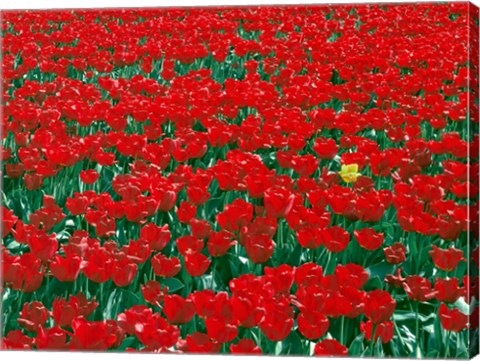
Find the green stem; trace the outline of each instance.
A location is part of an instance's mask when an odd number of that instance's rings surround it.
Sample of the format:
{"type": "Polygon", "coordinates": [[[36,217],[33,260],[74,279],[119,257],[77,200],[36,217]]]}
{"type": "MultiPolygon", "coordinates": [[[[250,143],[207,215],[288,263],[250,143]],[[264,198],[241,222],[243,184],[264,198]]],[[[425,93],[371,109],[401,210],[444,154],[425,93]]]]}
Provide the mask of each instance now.
{"type": "Polygon", "coordinates": [[[416,335],[416,349],[418,350],[420,346],[419,337],[419,301],[415,302],[415,329],[416,335]]]}
{"type": "Polygon", "coordinates": [[[376,325],[372,323],[372,329],[370,343],[370,347],[369,345],[370,350],[370,354],[373,358],[374,354],[374,350],[375,342],[374,337],[375,333],[376,325]]]}
{"type": "Polygon", "coordinates": [[[340,319],[341,317],[340,332],[340,342],[343,346],[344,342],[344,330],[345,316],[341,316],[340,319]]]}
{"type": "Polygon", "coordinates": [[[451,333],[452,332],[448,331],[446,333],[446,343],[445,358],[446,360],[449,356],[450,348],[450,339],[451,333]]]}

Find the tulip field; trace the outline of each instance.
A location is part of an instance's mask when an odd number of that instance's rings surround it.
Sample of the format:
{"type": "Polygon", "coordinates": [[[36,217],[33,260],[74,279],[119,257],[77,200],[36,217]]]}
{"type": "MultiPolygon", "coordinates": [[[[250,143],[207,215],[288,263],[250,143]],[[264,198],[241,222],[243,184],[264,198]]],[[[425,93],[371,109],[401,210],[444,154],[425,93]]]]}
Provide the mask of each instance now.
{"type": "Polygon", "coordinates": [[[479,246],[478,8],[466,2],[127,9],[6,11],[1,13],[2,118],[1,129],[2,184],[1,309],[0,345],[3,350],[41,350],[423,358],[469,358],[478,353],[479,246]]]}

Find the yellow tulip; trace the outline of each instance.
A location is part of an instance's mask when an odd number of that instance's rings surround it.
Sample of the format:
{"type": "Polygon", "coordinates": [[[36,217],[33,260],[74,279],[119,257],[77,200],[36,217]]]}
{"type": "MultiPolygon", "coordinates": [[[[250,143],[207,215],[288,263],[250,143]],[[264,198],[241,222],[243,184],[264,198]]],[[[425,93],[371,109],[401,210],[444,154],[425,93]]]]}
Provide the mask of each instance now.
{"type": "Polygon", "coordinates": [[[342,165],[339,174],[343,180],[347,183],[352,183],[356,182],[357,178],[361,175],[358,171],[358,164],[349,164],[347,165],[342,165]]]}

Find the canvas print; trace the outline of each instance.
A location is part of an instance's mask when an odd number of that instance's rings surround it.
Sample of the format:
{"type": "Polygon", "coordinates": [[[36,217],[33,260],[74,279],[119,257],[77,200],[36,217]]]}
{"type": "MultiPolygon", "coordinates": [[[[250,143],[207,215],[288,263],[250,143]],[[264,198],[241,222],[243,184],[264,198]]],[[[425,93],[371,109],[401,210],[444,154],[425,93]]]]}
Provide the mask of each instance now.
{"type": "Polygon", "coordinates": [[[57,10],[22,10],[1,12],[2,138],[1,350],[80,351],[424,358],[469,358],[478,353],[478,255],[478,153],[478,8],[467,2],[431,3],[57,10]]]}

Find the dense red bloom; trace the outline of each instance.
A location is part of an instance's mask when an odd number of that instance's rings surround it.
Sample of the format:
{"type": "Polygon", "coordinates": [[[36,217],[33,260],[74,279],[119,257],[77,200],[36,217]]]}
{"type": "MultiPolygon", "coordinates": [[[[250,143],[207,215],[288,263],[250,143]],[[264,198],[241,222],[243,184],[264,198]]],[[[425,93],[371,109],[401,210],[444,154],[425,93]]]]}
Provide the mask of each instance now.
{"type": "Polygon", "coordinates": [[[49,311],[45,308],[43,304],[37,301],[35,301],[29,304],[27,303],[24,304],[21,312],[20,313],[20,318],[17,319],[17,322],[26,330],[30,332],[36,332],[38,328],[45,325],[47,320],[49,316],[49,311]]]}
{"type": "Polygon", "coordinates": [[[44,329],[41,326],[38,331],[37,336],[35,339],[35,345],[37,349],[42,350],[44,349],[49,350],[62,350],[67,348],[67,332],[59,327],[55,326],[55,327],[44,329]]]}
{"type": "Polygon", "coordinates": [[[208,336],[212,339],[222,343],[230,342],[238,336],[237,322],[232,322],[222,317],[216,316],[206,318],[205,323],[206,327],[208,336]]]}
{"type": "Polygon", "coordinates": [[[344,346],[340,344],[337,340],[333,339],[325,339],[320,342],[316,344],[314,350],[314,354],[318,356],[344,356],[348,355],[348,349],[344,346]]]}
{"type": "Polygon", "coordinates": [[[50,269],[52,273],[59,281],[64,282],[72,282],[76,280],[81,270],[81,258],[76,256],[68,257],[64,258],[57,254],[54,259],[50,264],[50,269]]]}
{"type": "Polygon", "coordinates": [[[212,257],[220,257],[226,254],[231,247],[237,243],[233,240],[234,236],[230,231],[222,230],[218,232],[211,232],[207,244],[207,248],[209,252],[212,257]]]}
{"type": "Polygon", "coordinates": [[[209,267],[211,262],[209,258],[201,253],[188,253],[184,258],[185,262],[185,266],[187,271],[190,275],[194,277],[198,277],[202,275],[206,272],[209,267]]]}
{"type": "Polygon", "coordinates": [[[177,248],[180,254],[184,256],[189,253],[196,253],[200,252],[203,248],[204,246],[204,242],[200,239],[198,239],[190,235],[186,235],[181,237],[177,238],[176,243],[177,248]]]}
{"type": "Polygon", "coordinates": [[[204,204],[210,198],[210,194],[208,192],[208,187],[204,186],[198,187],[200,186],[193,186],[191,185],[187,187],[186,191],[188,199],[191,203],[197,206],[204,204]]]}
{"type": "Polygon", "coordinates": [[[184,299],[178,295],[173,295],[168,295],[164,297],[163,311],[167,318],[170,323],[181,324],[188,323],[195,314],[195,308],[191,299],[184,299]]]}
{"type": "Polygon", "coordinates": [[[322,267],[314,263],[305,263],[295,269],[295,273],[294,278],[296,284],[299,285],[305,286],[307,287],[311,285],[315,285],[319,284],[323,276],[323,272],[322,267]]]}
{"type": "Polygon", "coordinates": [[[321,244],[322,243],[322,239],[319,234],[317,227],[306,227],[299,230],[296,235],[299,243],[302,247],[310,249],[314,249],[318,248],[321,244]]]}
{"type": "Polygon", "coordinates": [[[159,306],[161,302],[163,302],[164,297],[168,292],[168,288],[164,287],[162,288],[161,284],[157,281],[153,280],[149,280],[146,284],[141,286],[142,295],[146,301],[154,305],[159,306]]]}
{"type": "Polygon", "coordinates": [[[321,137],[319,137],[315,139],[314,144],[312,147],[313,151],[322,159],[332,159],[336,155],[338,151],[338,147],[334,139],[321,137]]]}
{"type": "Polygon", "coordinates": [[[111,267],[113,260],[109,253],[105,249],[100,249],[88,257],[85,267],[83,269],[83,273],[91,280],[97,283],[103,283],[110,279],[111,275],[111,267]]]}
{"type": "Polygon", "coordinates": [[[230,352],[233,354],[262,354],[262,350],[253,340],[249,339],[241,339],[235,344],[231,344],[230,347],[230,352]]]}
{"type": "Polygon", "coordinates": [[[335,269],[335,276],[339,286],[350,286],[359,289],[363,287],[368,280],[369,276],[368,272],[361,266],[353,263],[349,263],[345,265],[338,265],[335,269]]]}
{"type": "Polygon", "coordinates": [[[2,232],[2,237],[6,237],[10,233],[18,219],[11,210],[8,209],[4,206],[2,206],[2,225],[3,223],[2,232]]]}
{"type": "Polygon", "coordinates": [[[190,221],[190,225],[191,231],[193,236],[199,239],[203,239],[208,238],[210,234],[212,229],[209,222],[205,220],[193,219],[190,221]]]}
{"type": "MultiPolygon", "coordinates": [[[[382,348],[386,356],[406,352],[400,337],[416,323],[399,321],[400,334],[394,336],[393,313],[408,310],[413,301],[420,321],[435,336],[439,327],[456,332],[478,329],[478,244],[466,247],[466,241],[479,239],[478,183],[479,165],[478,105],[474,100],[478,86],[476,43],[478,9],[465,3],[390,6],[314,6],[80,11],[16,11],[2,13],[2,113],[0,156],[4,163],[0,292],[5,306],[2,349],[116,350],[151,352],[202,352],[263,353],[313,352],[321,356],[378,352],[376,341],[397,343],[382,348]],[[438,322],[428,323],[436,306],[440,306],[438,322]],[[473,308],[471,315],[463,314],[465,302],[473,308]],[[69,295],[75,289],[83,289],[85,294],[69,295]]],[[[416,353],[434,354],[432,343],[424,339],[416,353]]],[[[459,342],[456,355],[466,354],[468,343],[459,342]]]]}
{"type": "Polygon", "coordinates": [[[348,245],[350,241],[350,235],[346,230],[338,226],[334,226],[323,230],[322,229],[319,233],[321,240],[321,244],[327,249],[331,252],[336,253],[343,251],[348,245]]]}
{"type": "Polygon", "coordinates": [[[183,223],[187,223],[187,224],[195,217],[197,210],[196,206],[190,204],[190,203],[186,202],[182,202],[179,207],[177,211],[178,220],[183,223]]]}
{"type": "Polygon", "coordinates": [[[260,322],[259,326],[260,330],[264,333],[267,338],[272,341],[281,341],[285,339],[288,335],[293,327],[294,321],[292,316],[290,307],[286,307],[279,304],[277,305],[268,305],[266,311],[264,319],[260,322]]]}
{"type": "MultiPolygon", "coordinates": [[[[382,343],[387,343],[393,338],[394,332],[394,326],[393,322],[383,322],[375,325],[374,337],[375,342],[379,337],[382,343]]],[[[366,340],[370,341],[372,336],[373,323],[370,321],[360,323],[360,328],[365,337],[366,340]]]]}
{"type": "Polygon", "coordinates": [[[460,261],[465,261],[465,258],[463,256],[463,251],[453,248],[449,248],[445,250],[441,249],[433,244],[431,252],[429,252],[436,267],[442,270],[447,271],[453,271],[457,266],[460,261]]]}
{"type": "Polygon", "coordinates": [[[112,263],[111,278],[114,284],[119,287],[124,287],[130,285],[133,281],[136,275],[138,270],[138,266],[134,263],[129,260],[125,255],[116,260],[112,263]]]}
{"type": "Polygon", "coordinates": [[[32,254],[30,253],[26,253],[18,257],[13,257],[8,263],[4,260],[4,267],[2,275],[5,283],[16,290],[21,290],[24,292],[28,293],[36,291],[41,285],[44,277],[44,272],[40,270],[41,265],[41,261],[32,254]]]}
{"type": "Polygon", "coordinates": [[[284,188],[273,187],[265,191],[264,198],[264,203],[265,209],[267,216],[275,218],[282,218],[286,217],[292,208],[295,198],[293,194],[284,188]]]}
{"type": "Polygon", "coordinates": [[[150,351],[159,350],[164,350],[165,348],[169,348],[176,344],[180,335],[180,330],[175,326],[169,325],[168,322],[157,314],[150,315],[133,325],[134,333],[141,343],[142,342],[150,351]]]}
{"type": "Polygon", "coordinates": [[[388,262],[392,264],[398,264],[404,262],[406,259],[406,247],[401,243],[394,243],[392,246],[386,247],[382,250],[384,250],[385,257],[387,261],[388,262]]]}
{"type": "Polygon", "coordinates": [[[32,253],[39,259],[43,261],[47,261],[51,259],[57,250],[58,248],[58,242],[55,234],[48,235],[44,232],[38,231],[39,232],[34,232],[29,235],[28,241],[27,241],[32,253]]]}
{"type": "Polygon", "coordinates": [[[258,235],[251,235],[247,236],[245,243],[245,248],[248,255],[252,262],[257,263],[264,263],[270,259],[273,254],[275,245],[274,241],[267,235],[262,234],[258,235]]]}
{"type": "Polygon", "coordinates": [[[2,343],[6,349],[19,350],[27,350],[32,349],[33,343],[34,343],[34,339],[23,334],[21,330],[12,330],[2,339],[2,343]]]}
{"type": "Polygon", "coordinates": [[[454,278],[445,279],[443,278],[436,278],[434,286],[435,296],[436,299],[442,302],[451,303],[455,303],[458,299],[458,298],[462,297],[466,295],[466,291],[464,287],[459,287],[458,279],[454,278]]]}
{"type": "Polygon", "coordinates": [[[99,176],[98,172],[92,169],[88,170],[84,170],[80,172],[80,179],[86,184],[91,184],[95,183],[99,176]]]}
{"type": "Polygon", "coordinates": [[[420,302],[424,302],[434,297],[435,293],[432,289],[431,284],[429,280],[420,276],[415,275],[406,277],[405,282],[402,284],[409,298],[412,300],[420,302]]]}
{"type": "Polygon", "coordinates": [[[466,328],[469,319],[468,316],[462,313],[457,309],[449,309],[446,305],[442,303],[439,308],[439,313],[440,321],[444,329],[448,331],[459,332],[466,328]]]}
{"type": "Polygon", "coordinates": [[[396,305],[395,301],[388,292],[380,290],[375,290],[368,293],[365,299],[365,316],[371,320],[375,324],[383,323],[389,320],[395,309],[396,305]]]}
{"type": "Polygon", "coordinates": [[[96,321],[87,321],[82,316],[72,321],[73,334],[70,342],[70,346],[72,349],[83,350],[94,350],[101,351],[110,348],[117,340],[117,336],[110,332],[110,328],[106,322],[96,321]]]}
{"type": "Polygon", "coordinates": [[[151,263],[154,273],[158,276],[169,278],[174,277],[181,269],[181,265],[179,259],[175,257],[169,258],[161,254],[158,254],[151,258],[151,263]]]}
{"type": "Polygon", "coordinates": [[[68,301],[62,298],[57,298],[53,301],[52,310],[51,314],[54,320],[55,324],[61,327],[69,327],[74,319],[80,316],[87,317],[91,315],[98,305],[98,303],[93,300],[89,302],[83,294],[79,293],[75,296],[70,296],[68,301]]]}
{"type": "Polygon", "coordinates": [[[190,352],[195,353],[215,353],[219,352],[221,348],[221,344],[215,341],[210,340],[209,336],[205,334],[199,332],[195,332],[187,336],[186,340],[177,346],[181,350],[190,352]]]}
{"type": "Polygon", "coordinates": [[[370,228],[365,228],[363,229],[354,231],[354,235],[361,247],[371,251],[378,249],[382,245],[384,241],[384,237],[382,233],[377,233],[374,229],[370,228]]]}
{"type": "Polygon", "coordinates": [[[330,324],[328,318],[324,315],[319,312],[311,311],[307,312],[302,312],[298,315],[297,319],[298,329],[301,334],[307,338],[312,340],[316,340],[322,336],[326,333],[328,329],[330,324]]]}
{"type": "Polygon", "coordinates": [[[237,199],[225,207],[224,211],[217,215],[217,220],[220,226],[224,229],[231,232],[236,231],[243,227],[248,225],[251,221],[253,217],[253,205],[241,199],[237,199]]]}
{"type": "Polygon", "coordinates": [[[161,227],[157,226],[152,223],[147,223],[140,231],[140,238],[145,241],[149,244],[151,250],[155,251],[159,251],[163,250],[168,243],[170,239],[171,235],[168,224],[161,227]]]}
{"type": "Polygon", "coordinates": [[[294,278],[294,268],[286,264],[283,264],[278,267],[273,268],[269,267],[264,267],[264,277],[266,282],[270,283],[274,291],[278,294],[283,293],[288,294],[293,284],[294,278]]]}

